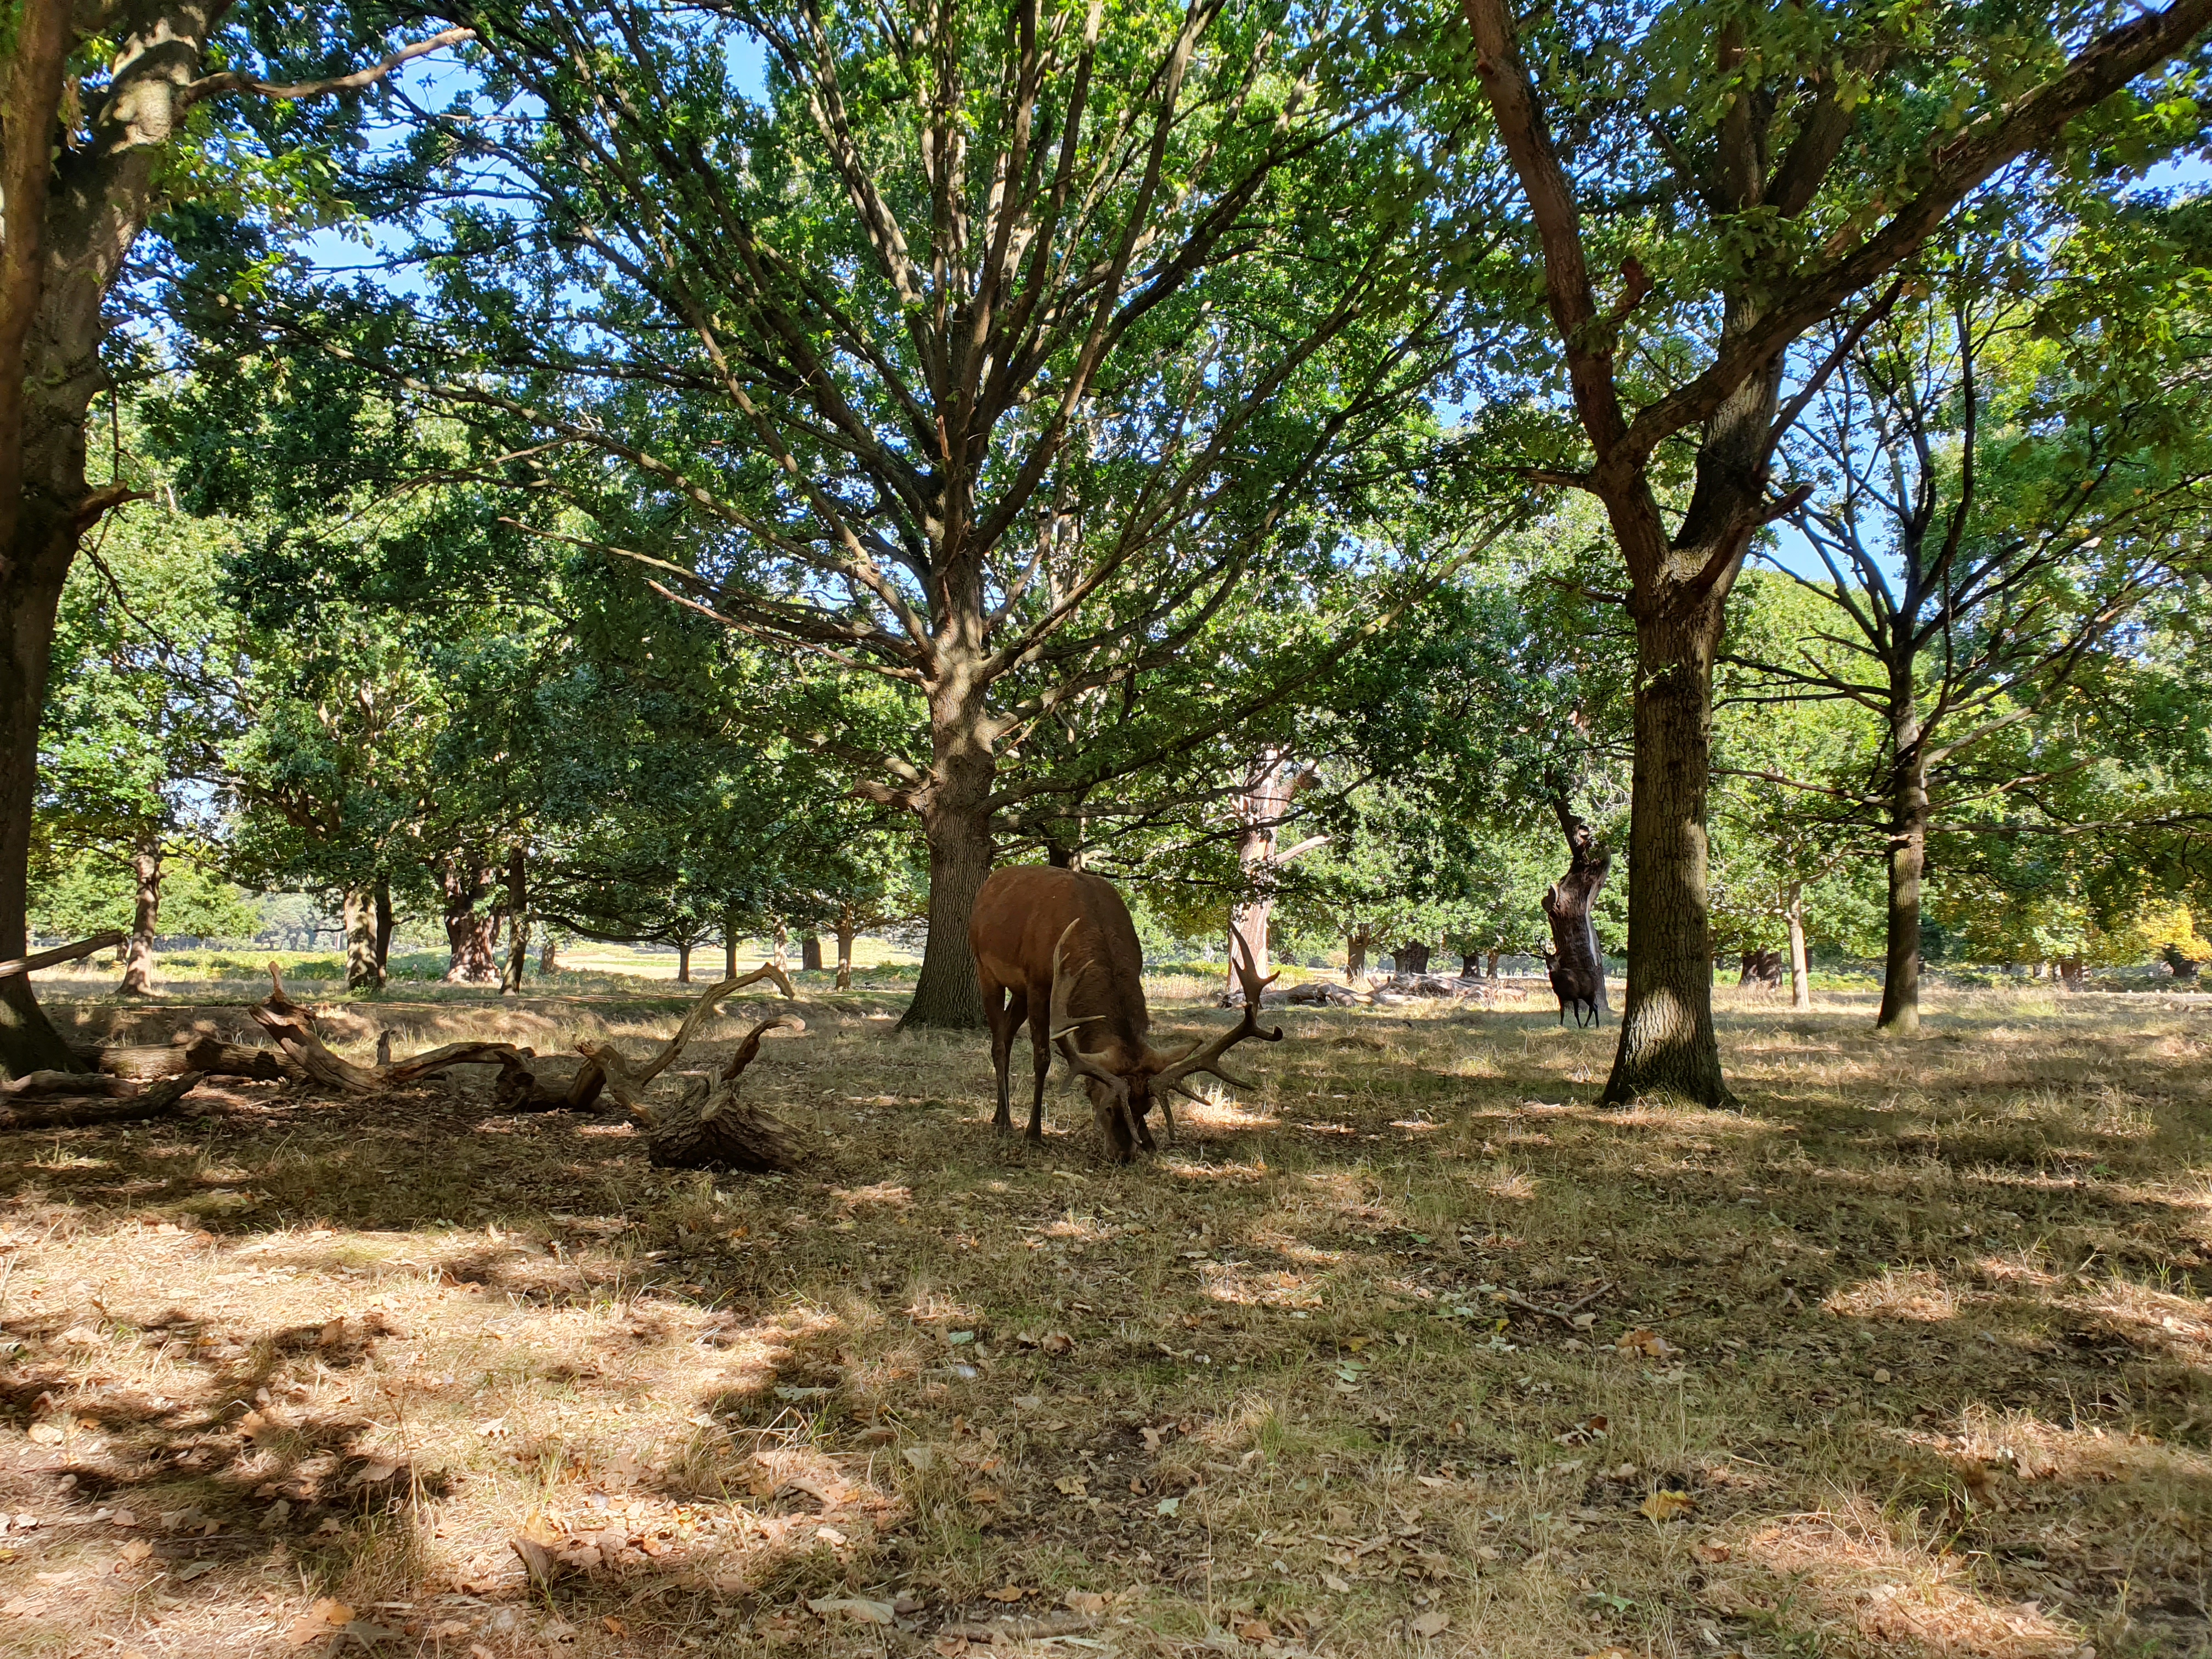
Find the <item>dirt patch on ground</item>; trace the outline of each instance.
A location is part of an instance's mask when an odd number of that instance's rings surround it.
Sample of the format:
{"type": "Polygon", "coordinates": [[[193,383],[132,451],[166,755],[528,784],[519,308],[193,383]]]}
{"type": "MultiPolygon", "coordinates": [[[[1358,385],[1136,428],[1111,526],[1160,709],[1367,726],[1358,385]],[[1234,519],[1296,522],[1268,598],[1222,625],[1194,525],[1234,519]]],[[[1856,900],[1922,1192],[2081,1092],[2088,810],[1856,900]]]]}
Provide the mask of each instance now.
{"type": "MultiPolygon", "coordinates": [[[[1073,1097],[1055,1092],[1042,1149],[993,1137],[984,1039],[896,1036],[866,997],[811,1005],[805,1035],[772,1038],[746,1084],[807,1138],[809,1168],[775,1181],[664,1175],[616,1116],[491,1116],[489,1067],[369,1103],[251,1084],[205,1093],[184,1121],[21,1137],[0,1187],[0,1650],[29,1654],[1329,1653],[2183,1654],[2204,1648],[2212,1291],[2212,1029],[2200,1014],[2103,999],[1953,998],[1917,1042],[1877,1042],[1868,1008],[1840,1001],[1804,1016],[1723,993],[1723,1036],[1742,1114],[1589,1109],[1613,1039],[1527,1013],[1291,1009],[1259,1091],[1181,1110],[1182,1140],[1130,1170],[1103,1167],[1073,1097]]],[[[659,1036],[680,1001],[434,1006],[423,1040],[659,1036]]],[[[708,1068],[758,1010],[732,1007],[684,1064],[708,1068]]],[[[356,1057],[407,1012],[354,1005],[356,1057]]],[[[1229,1017],[1181,1005],[1159,1023],[1190,1036],[1229,1017]]]]}

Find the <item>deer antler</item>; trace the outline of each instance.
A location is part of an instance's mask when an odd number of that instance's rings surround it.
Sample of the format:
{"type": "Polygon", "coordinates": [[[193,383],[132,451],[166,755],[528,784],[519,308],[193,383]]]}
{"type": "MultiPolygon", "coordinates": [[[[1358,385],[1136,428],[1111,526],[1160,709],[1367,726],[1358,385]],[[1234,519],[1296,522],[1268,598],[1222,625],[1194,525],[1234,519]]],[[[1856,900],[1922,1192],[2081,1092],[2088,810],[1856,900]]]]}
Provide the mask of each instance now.
{"type": "Polygon", "coordinates": [[[1127,1081],[1075,1048],[1071,1038],[1078,1028],[1103,1016],[1072,1017],[1067,1005],[1075,982],[1088,969],[1089,964],[1067,971],[1063,960],[1066,945],[1080,923],[1072,920],[1054,945],[1048,1030],[1054,1045],[1073,1073],[1097,1082],[1110,1091],[1129,1129],[1133,1144],[1139,1136],[1130,1103],[1127,1081]]]}
{"type": "Polygon", "coordinates": [[[1232,960],[1244,998],[1243,1018],[1237,1027],[1210,1042],[1194,1045],[1154,1075],[1155,1085],[1162,1089],[1176,1089],[1189,1097],[1190,1091],[1182,1088],[1181,1079],[1199,1072],[1209,1073],[1237,1087],[1254,1090],[1259,1085],[1224,1071],[1218,1063],[1229,1048],[1249,1036],[1270,1042],[1282,1040],[1285,1031],[1279,1026],[1270,1031],[1261,1031],[1256,1018],[1263,989],[1279,975],[1279,972],[1261,978],[1247,944],[1243,960],[1237,960],[1236,945],[1246,944],[1240,936],[1232,943],[1232,960]]]}

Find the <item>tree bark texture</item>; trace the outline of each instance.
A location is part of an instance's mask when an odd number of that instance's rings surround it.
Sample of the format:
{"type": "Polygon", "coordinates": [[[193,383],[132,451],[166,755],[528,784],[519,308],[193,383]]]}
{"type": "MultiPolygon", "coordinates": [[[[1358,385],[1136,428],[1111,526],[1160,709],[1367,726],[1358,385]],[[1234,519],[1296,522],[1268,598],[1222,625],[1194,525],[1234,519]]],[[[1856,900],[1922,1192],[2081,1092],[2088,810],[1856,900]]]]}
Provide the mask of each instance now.
{"type": "Polygon", "coordinates": [[[1784,912],[1788,930],[1789,961],[1793,1009],[1803,1012],[1811,1008],[1808,956],[1805,927],[1802,884],[1791,884],[1784,912]]]}
{"type": "Polygon", "coordinates": [[[1575,811],[1566,793],[1554,794],[1552,806],[1570,853],[1570,866],[1559,880],[1548,887],[1540,902],[1553,939],[1553,968],[1567,972],[1579,987],[1588,988],[1589,1000],[1601,1013],[1610,1012],[1603,959],[1595,930],[1593,912],[1595,899],[1609,877],[1612,854],[1597,841],[1593,829],[1575,811]]]}
{"type": "Polygon", "coordinates": [[[1711,744],[1711,677],[1722,617],[1717,598],[1681,611],[1639,622],[1630,848],[1630,947],[1626,1000],[1615,1062],[1601,1099],[1616,1106],[1666,1096],[1711,1108],[1733,1103],[1723,1077],[1712,1017],[1706,814],[1711,744]]]}
{"type": "Polygon", "coordinates": [[[1370,939],[1367,930],[1364,928],[1346,935],[1347,980],[1355,983],[1364,975],[1370,939]]]}
{"type": "Polygon", "coordinates": [[[518,995],[522,985],[526,962],[530,928],[528,902],[526,851],[520,842],[511,848],[507,865],[505,901],[510,933],[509,951],[501,981],[502,995],[518,995]]]}
{"type": "Polygon", "coordinates": [[[821,971],[824,966],[822,939],[817,933],[810,933],[801,938],[802,969],[811,971],[821,971]]]}
{"type": "Polygon", "coordinates": [[[499,976],[495,956],[499,920],[495,913],[480,913],[477,908],[488,890],[486,873],[476,859],[458,854],[444,860],[438,869],[449,953],[447,982],[479,984],[495,982],[499,976]]]}
{"type": "Polygon", "coordinates": [[[159,842],[150,836],[143,838],[132,854],[131,866],[134,881],[134,916],[120,991],[124,995],[150,996],[155,987],[155,943],[158,932],[163,861],[159,842]]]}
{"type": "Polygon", "coordinates": [[[853,948],[855,934],[855,924],[849,915],[841,915],[836,924],[836,934],[837,947],[836,988],[848,991],[852,987],[853,970],[853,948]]]}
{"type": "Polygon", "coordinates": [[[347,988],[356,991],[378,989],[383,981],[377,957],[377,932],[374,896],[368,889],[349,886],[342,890],[341,915],[344,935],[347,988]]]}
{"type": "Polygon", "coordinates": [[[694,945],[692,941],[684,940],[678,943],[678,982],[686,984],[691,983],[690,960],[694,945]]]}
{"type": "MultiPolygon", "coordinates": [[[[0,574],[0,959],[28,955],[27,873],[40,728],[56,610],[76,538],[71,531],[64,547],[53,514],[26,490],[15,545],[8,550],[0,574]]],[[[0,978],[0,1077],[19,1077],[34,1071],[76,1069],[69,1048],[37,1005],[27,974],[0,978]]]]}
{"type": "MultiPolygon", "coordinates": [[[[1929,806],[1921,734],[1916,716],[1907,712],[1893,724],[1891,817],[1887,851],[1887,907],[1884,989],[1876,1028],[1899,1036],[1918,1031],[1922,894],[1929,806]]],[[[1912,707],[1909,693],[1902,703],[1892,704],[1909,711],[1912,707]]]]}
{"type": "Polygon", "coordinates": [[[1431,946],[1425,943],[1408,941],[1399,945],[1394,954],[1394,966],[1398,974],[1425,974],[1428,973],[1432,953],[1431,946]]]}
{"type": "Polygon", "coordinates": [[[932,690],[931,707],[934,766],[919,803],[928,849],[930,884],[924,957],[913,998],[898,1027],[978,1030],[985,1026],[980,985],[968,938],[969,921],[978,894],[991,869],[993,854],[991,790],[996,764],[981,687],[965,672],[951,674],[932,690]]]}
{"type": "Polygon", "coordinates": [[[374,884],[374,960],[377,985],[381,986],[388,980],[390,947],[396,924],[388,876],[380,875],[374,884]]]}
{"type": "Polygon", "coordinates": [[[725,926],[722,943],[725,957],[725,978],[735,978],[737,974],[738,934],[733,919],[725,926]]]}

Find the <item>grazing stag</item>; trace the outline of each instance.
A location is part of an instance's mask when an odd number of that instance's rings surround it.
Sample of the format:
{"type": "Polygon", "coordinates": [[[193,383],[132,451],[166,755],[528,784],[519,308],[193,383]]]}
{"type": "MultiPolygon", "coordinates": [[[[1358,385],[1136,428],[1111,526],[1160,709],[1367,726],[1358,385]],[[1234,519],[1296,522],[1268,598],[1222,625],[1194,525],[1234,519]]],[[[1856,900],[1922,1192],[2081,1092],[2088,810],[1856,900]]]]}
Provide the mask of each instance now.
{"type": "Polygon", "coordinates": [[[1559,1004],[1559,1023],[1563,1024],[1570,1007],[1573,1010],[1578,1030],[1583,1026],[1583,1010],[1588,1008],[1589,1026],[1595,1027],[1600,1021],[1597,998],[1599,988],[1585,966],[1566,963],[1554,952],[1541,952],[1547,968],[1547,976],[1559,1004]]]}
{"type": "Polygon", "coordinates": [[[1147,1039],[1149,1015],[1141,983],[1142,954],[1127,908],[1112,884],[1094,874],[1048,866],[1014,866],[994,872],[981,889],[971,915],[970,941],[992,1036],[996,1087],[995,1128],[1011,1131],[1010,1063],[1014,1036],[1026,1020],[1033,1045],[1035,1090],[1027,1136],[1041,1140],[1045,1085],[1054,1048],[1084,1084],[1111,1158],[1126,1163],[1136,1146],[1156,1147],[1145,1120],[1157,1101],[1173,1139],[1172,1092],[1194,1098],[1182,1079],[1203,1071],[1241,1087],[1254,1087],[1219,1068],[1220,1059],[1234,1044],[1248,1037],[1279,1042],[1283,1031],[1261,1031],[1255,1019],[1266,980],[1248,960],[1236,964],[1246,1001],[1242,1022],[1228,1033],[1170,1054],[1152,1048],[1147,1039]]]}

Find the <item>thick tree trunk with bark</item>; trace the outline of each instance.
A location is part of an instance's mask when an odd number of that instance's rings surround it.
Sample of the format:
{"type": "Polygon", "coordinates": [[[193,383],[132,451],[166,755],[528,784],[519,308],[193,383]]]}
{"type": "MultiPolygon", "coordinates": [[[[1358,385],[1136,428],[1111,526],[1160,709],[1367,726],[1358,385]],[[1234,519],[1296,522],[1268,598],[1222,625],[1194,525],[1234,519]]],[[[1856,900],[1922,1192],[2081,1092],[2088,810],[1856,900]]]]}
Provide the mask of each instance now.
{"type": "Polygon", "coordinates": [[[120,994],[133,996],[152,995],[155,984],[155,942],[157,936],[163,861],[159,842],[148,836],[135,848],[131,860],[134,884],[134,915],[120,994]]]}
{"type": "Polygon", "coordinates": [[[973,660],[941,646],[940,677],[931,695],[933,762],[932,775],[918,801],[928,849],[930,884],[924,957],[915,994],[898,1028],[982,1029],[981,996],[967,930],[975,899],[991,869],[993,854],[991,792],[995,771],[990,724],[973,660]]]}
{"type": "Polygon", "coordinates": [[[1893,696],[1893,706],[1903,711],[1893,722],[1893,778],[1887,860],[1888,898],[1884,988],[1876,1028],[1900,1036],[1918,1031],[1922,895],[1928,807],[1923,738],[1908,688],[1902,700],[1893,696]]]}
{"type": "Polygon", "coordinates": [[[1498,964],[1502,952],[1496,949],[1491,949],[1486,954],[1486,977],[1494,981],[1498,976],[1498,964]]]}
{"type": "Polygon", "coordinates": [[[1670,1097],[1711,1108],[1733,1103],[1722,1074],[1712,1017],[1706,813],[1711,748],[1711,676],[1722,620],[1720,602],[1711,599],[1639,622],[1630,854],[1630,947],[1626,1000],[1615,1062],[1601,1099],[1621,1106],[1650,1097],[1670,1097]]]}
{"type": "Polygon", "coordinates": [[[678,942],[678,982],[686,984],[691,983],[690,960],[695,943],[687,939],[678,942]]]}
{"type": "Polygon", "coordinates": [[[733,915],[726,921],[722,937],[722,942],[725,957],[725,979],[737,977],[738,947],[739,937],[735,919],[733,915]]]}
{"type": "Polygon", "coordinates": [[[1370,936],[1364,928],[1346,935],[1347,981],[1355,983],[1364,975],[1370,936]]]}
{"type": "Polygon", "coordinates": [[[344,935],[348,989],[373,990],[381,987],[382,976],[377,959],[377,932],[374,894],[365,889],[348,887],[342,892],[341,915],[344,935]]]}
{"type": "Polygon", "coordinates": [[[505,901],[510,933],[509,951],[501,978],[501,995],[518,995],[522,985],[526,962],[530,928],[526,848],[520,842],[511,848],[507,866],[505,901]]]}
{"type": "Polygon", "coordinates": [[[1480,953],[1476,951],[1461,951],[1462,965],[1459,977],[1470,980],[1481,977],[1480,953]]]}
{"type": "Polygon", "coordinates": [[[444,860],[439,870],[446,932],[449,945],[449,965],[446,976],[447,983],[494,983],[499,976],[495,955],[498,932],[498,916],[493,913],[479,913],[477,907],[488,890],[485,872],[474,858],[459,854],[444,860]]]}
{"type": "Polygon", "coordinates": [[[548,930],[539,952],[538,969],[542,975],[550,975],[560,970],[557,940],[553,933],[548,930]]]}
{"type": "Polygon", "coordinates": [[[1410,941],[1400,944],[1394,954],[1395,970],[1400,974],[1427,974],[1432,955],[1432,948],[1425,943],[1410,941]]]}
{"type": "Polygon", "coordinates": [[[1792,884],[1787,892],[1784,912],[1789,939],[1789,961],[1793,1009],[1802,1011],[1810,1010],[1809,971],[1802,884],[1792,884]]]}
{"type": "Polygon", "coordinates": [[[851,915],[842,915],[836,923],[836,934],[837,948],[836,988],[841,990],[849,990],[852,985],[853,969],[853,947],[856,929],[851,915]]]}
{"type": "Polygon", "coordinates": [[[1549,889],[1540,900],[1553,939],[1553,966],[1571,974],[1577,984],[1591,988],[1591,1000],[1599,1012],[1610,1012],[1603,959],[1595,934],[1593,913],[1595,898],[1610,876],[1611,852],[1598,843],[1591,827],[1577,814],[1568,796],[1563,792],[1555,794],[1551,804],[1571,856],[1569,868],[1549,889]]]}
{"type": "Polygon", "coordinates": [[[802,969],[811,971],[821,971],[824,966],[822,939],[817,933],[809,933],[801,938],[802,969]]]}
{"type": "Polygon", "coordinates": [[[379,875],[374,886],[374,959],[377,985],[381,986],[388,980],[390,948],[396,924],[388,876],[379,875]]]}
{"type": "MultiPolygon", "coordinates": [[[[0,959],[28,955],[27,872],[39,738],[56,611],[76,537],[47,498],[25,488],[15,539],[0,559],[0,959]]],[[[75,1069],[77,1063],[35,1000],[27,975],[0,978],[0,1078],[21,1076],[34,1071],[75,1069]]]]}

